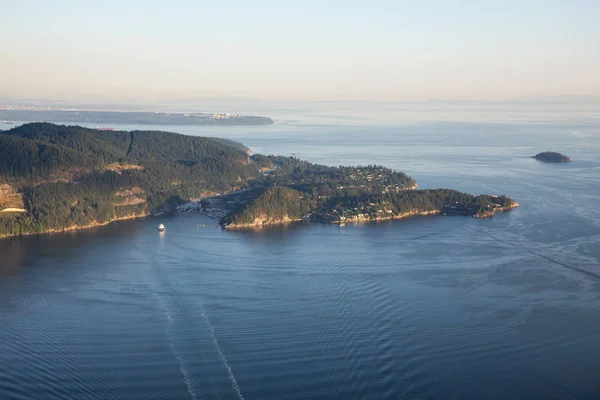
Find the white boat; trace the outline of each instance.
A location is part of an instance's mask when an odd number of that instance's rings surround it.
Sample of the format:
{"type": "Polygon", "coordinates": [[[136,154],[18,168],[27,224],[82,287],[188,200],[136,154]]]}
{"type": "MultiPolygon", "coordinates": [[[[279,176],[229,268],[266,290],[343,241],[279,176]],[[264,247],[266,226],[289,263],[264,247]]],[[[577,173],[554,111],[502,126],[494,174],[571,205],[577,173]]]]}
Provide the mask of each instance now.
{"type": "Polygon", "coordinates": [[[159,232],[164,232],[166,229],[164,225],[163,224],[159,224],[158,229],[159,232]]]}

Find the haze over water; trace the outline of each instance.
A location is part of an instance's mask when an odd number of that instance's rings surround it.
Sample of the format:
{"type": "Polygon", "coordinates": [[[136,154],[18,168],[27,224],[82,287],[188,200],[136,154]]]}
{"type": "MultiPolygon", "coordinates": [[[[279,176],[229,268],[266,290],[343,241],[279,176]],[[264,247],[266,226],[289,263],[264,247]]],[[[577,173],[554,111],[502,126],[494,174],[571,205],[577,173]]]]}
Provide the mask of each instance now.
{"type": "Polygon", "coordinates": [[[160,129],[195,135],[228,137],[242,142],[259,153],[290,155],[325,164],[379,164],[410,173],[422,188],[448,187],[467,192],[505,194],[515,199],[521,207],[488,220],[442,216],[355,225],[294,224],[256,231],[229,232],[214,228],[216,222],[197,212],[117,223],[93,230],[0,241],[0,399],[401,399],[595,399],[600,397],[600,344],[597,339],[600,319],[600,122],[593,108],[509,106],[505,108],[401,111],[376,111],[366,116],[357,105],[343,105],[318,108],[259,110],[277,121],[268,127],[116,127],[124,129],[160,129]],[[567,154],[574,162],[562,165],[540,163],[529,157],[546,149],[567,154]],[[155,228],[162,221],[168,228],[162,236],[155,228]]]}

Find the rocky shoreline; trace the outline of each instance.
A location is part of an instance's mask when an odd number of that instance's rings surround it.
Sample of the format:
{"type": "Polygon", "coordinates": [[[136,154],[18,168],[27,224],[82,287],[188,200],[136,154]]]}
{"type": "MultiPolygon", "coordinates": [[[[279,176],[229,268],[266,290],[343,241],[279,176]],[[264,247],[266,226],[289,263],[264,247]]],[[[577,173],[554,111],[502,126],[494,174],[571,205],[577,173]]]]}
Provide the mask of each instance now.
{"type": "MultiPolygon", "coordinates": [[[[220,226],[227,230],[240,230],[266,227],[303,221],[323,222],[343,226],[349,223],[362,223],[383,221],[396,220],[420,216],[439,215],[446,215],[442,210],[426,210],[424,211],[413,211],[395,215],[385,216],[379,216],[374,218],[368,217],[345,218],[334,220],[327,220],[315,218],[302,218],[292,219],[288,217],[281,219],[269,219],[265,216],[264,218],[258,218],[254,221],[250,223],[240,224],[232,224],[220,226]]],[[[482,219],[492,218],[496,212],[504,212],[509,211],[519,206],[516,202],[508,207],[503,207],[481,213],[472,215],[473,218],[482,219]]]]}
{"type": "Polygon", "coordinates": [[[442,214],[440,210],[428,210],[426,211],[413,211],[395,215],[385,216],[380,216],[373,218],[368,217],[352,218],[347,218],[338,220],[328,221],[324,221],[326,222],[334,224],[358,223],[367,222],[371,222],[391,220],[408,218],[417,216],[436,215],[442,214]]]}
{"type": "MultiPolygon", "coordinates": [[[[335,220],[327,220],[315,218],[297,218],[269,219],[265,216],[250,223],[242,224],[217,225],[225,230],[236,230],[253,229],[304,221],[323,222],[342,226],[348,223],[360,223],[396,220],[420,216],[435,215],[441,215],[445,213],[440,210],[426,210],[424,211],[413,211],[400,214],[387,216],[346,218],[335,220]]],[[[174,212],[179,213],[198,211],[215,220],[220,220],[231,212],[232,208],[238,204],[240,197],[247,193],[249,189],[243,189],[234,192],[198,199],[193,199],[176,207],[174,212]]],[[[58,233],[87,229],[104,226],[113,222],[161,215],[165,212],[161,212],[153,214],[149,213],[134,214],[116,218],[100,223],[95,223],[82,226],[73,226],[62,229],[50,229],[43,232],[25,233],[10,235],[0,235],[0,239],[21,236],[58,233]]],[[[504,212],[509,211],[519,206],[516,202],[509,207],[504,207],[472,215],[473,218],[483,219],[492,218],[496,212],[504,212]]]]}
{"type": "Polygon", "coordinates": [[[290,223],[304,221],[311,221],[310,219],[306,219],[298,218],[293,219],[288,217],[281,219],[258,219],[251,223],[222,225],[221,228],[228,230],[241,230],[251,228],[259,228],[277,225],[289,224],[290,223]]]}
{"type": "Polygon", "coordinates": [[[473,215],[473,218],[483,219],[492,218],[495,214],[497,212],[504,212],[509,211],[519,206],[518,202],[514,202],[511,206],[496,208],[496,209],[473,215]]]}
{"type": "Polygon", "coordinates": [[[28,232],[17,234],[4,235],[0,235],[0,239],[10,238],[13,237],[28,236],[46,234],[51,234],[68,232],[72,231],[89,229],[97,227],[105,226],[114,222],[135,219],[144,218],[150,215],[148,212],[143,214],[133,214],[128,216],[118,217],[112,219],[108,221],[102,222],[96,222],[91,224],[80,226],[72,226],[61,229],[56,229],[52,228],[41,232],[28,232]]]}
{"type": "Polygon", "coordinates": [[[80,226],[72,226],[61,229],[56,229],[52,228],[41,232],[26,232],[18,234],[6,234],[0,235],[0,239],[23,236],[28,236],[42,234],[47,234],[60,233],[72,231],[88,229],[107,225],[113,222],[127,220],[143,218],[150,216],[158,216],[164,214],[165,212],[169,213],[173,212],[180,213],[194,211],[194,210],[202,212],[209,217],[214,219],[219,220],[231,211],[221,207],[215,199],[227,199],[231,196],[239,195],[247,191],[247,189],[243,189],[234,192],[226,193],[219,195],[214,195],[200,199],[192,199],[174,208],[168,207],[166,203],[159,212],[151,213],[150,212],[138,213],[120,217],[116,217],[108,221],[102,222],[97,222],[80,226]]]}

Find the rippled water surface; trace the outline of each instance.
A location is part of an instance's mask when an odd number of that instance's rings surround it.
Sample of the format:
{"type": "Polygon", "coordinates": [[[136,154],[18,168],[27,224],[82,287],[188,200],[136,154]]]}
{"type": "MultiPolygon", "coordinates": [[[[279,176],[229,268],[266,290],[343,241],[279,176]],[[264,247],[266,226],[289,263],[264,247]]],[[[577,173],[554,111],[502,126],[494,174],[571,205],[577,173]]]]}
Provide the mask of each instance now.
{"type": "Polygon", "coordinates": [[[599,125],[569,122],[501,124],[432,123],[394,126],[322,125],[282,121],[268,128],[170,128],[184,133],[231,137],[265,153],[291,154],[327,164],[377,163],[410,172],[423,188],[445,186],[476,193],[503,193],[515,198],[521,207],[488,220],[440,216],[342,227],[318,224],[299,224],[247,232],[226,232],[214,227],[215,222],[195,211],[175,216],[123,222],[88,231],[0,241],[0,399],[470,399],[596,399],[600,397],[600,139],[599,125]],[[575,160],[569,165],[541,164],[528,157],[544,149],[564,152],[575,160]],[[164,235],[155,230],[161,221],[168,227],[164,235]]]}

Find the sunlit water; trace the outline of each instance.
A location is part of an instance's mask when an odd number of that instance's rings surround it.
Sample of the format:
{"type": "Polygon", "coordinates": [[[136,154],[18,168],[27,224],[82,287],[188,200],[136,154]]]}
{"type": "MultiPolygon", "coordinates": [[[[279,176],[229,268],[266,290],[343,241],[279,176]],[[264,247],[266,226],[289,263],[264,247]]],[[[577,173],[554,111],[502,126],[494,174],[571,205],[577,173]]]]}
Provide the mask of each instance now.
{"type": "Polygon", "coordinates": [[[424,187],[450,187],[469,192],[506,194],[518,200],[520,208],[487,220],[443,216],[340,227],[320,224],[298,224],[251,232],[227,232],[214,227],[215,222],[197,212],[118,223],[89,231],[0,241],[0,398],[5,399],[441,399],[595,399],[600,397],[600,125],[587,122],[558,122],[478,123],[354,124],[339,118],[329,124],[284,119],[269,127],[160,127],[188,134],[229,137],[244,142],[256,152],[286,154],[328,164],[380,164],[408,172],[424,187]],[[566,165],[542,164],[528,157],[543,150],[562,151],[575,161],[566,165]],[[168,231],[160,235],[155,227],[163,221],[168,231]]]}

